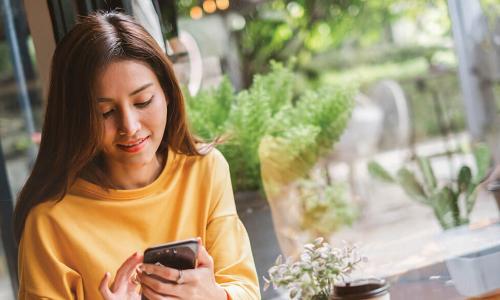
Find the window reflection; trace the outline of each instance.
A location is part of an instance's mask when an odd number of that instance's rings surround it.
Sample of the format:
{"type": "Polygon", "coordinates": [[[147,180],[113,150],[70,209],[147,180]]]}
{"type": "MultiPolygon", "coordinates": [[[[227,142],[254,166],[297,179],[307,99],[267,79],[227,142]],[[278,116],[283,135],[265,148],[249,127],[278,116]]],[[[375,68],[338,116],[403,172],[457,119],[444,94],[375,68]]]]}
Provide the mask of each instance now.
{"type": "Polygon", "coordinates": [[[2,23],[0,23],[0,134],[1,150],[0,179],[1,191],[2,236],[0,258],[0,299],[14,299],[13,291],[17,289],[16,267],[17,261],[17,250],[12,235],[12,212],[14,199],[27,177],[36,154],[36,144],[32,141],[40,130],[42,101],[40,87],[36,67],[33,47],[22,3],[17,1],[2,1],[2,23]]]}

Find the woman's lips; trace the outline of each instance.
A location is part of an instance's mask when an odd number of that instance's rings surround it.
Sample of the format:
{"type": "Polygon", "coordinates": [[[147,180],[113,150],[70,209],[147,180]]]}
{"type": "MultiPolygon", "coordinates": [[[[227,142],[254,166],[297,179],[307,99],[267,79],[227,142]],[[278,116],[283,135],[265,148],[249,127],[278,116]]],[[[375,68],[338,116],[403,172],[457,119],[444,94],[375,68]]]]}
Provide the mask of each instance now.
{"type": "Polygon", "coordinates": [[[149,136],[144,138],[143,138],[136,141],[124,143],[122,144],[117,144],[118,148],[126,152],[131,153],[135,153],[141,151],[145,146],[149,138],[149,136]]]}

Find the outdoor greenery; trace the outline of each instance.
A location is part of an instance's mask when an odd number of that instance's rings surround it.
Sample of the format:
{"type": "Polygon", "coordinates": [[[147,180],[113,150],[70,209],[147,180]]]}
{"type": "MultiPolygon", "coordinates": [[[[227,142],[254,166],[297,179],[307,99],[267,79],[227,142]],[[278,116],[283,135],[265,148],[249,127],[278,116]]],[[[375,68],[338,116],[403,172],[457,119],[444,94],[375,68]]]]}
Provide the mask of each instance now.
{"type": "MultiPolygon", "coordinates": [[[[425,11],[436,10],[441,13],[432,19],[433,23],[439,23],[444,30],[439,34],[448,35],[450,29],[446,3],[427,0],[401,0],[379,1],[353,0],[272,0],[253,5],[244,5],[232,2],[230,7],[244,16],[246,26],[238,34],[239,41],[247,83],[249,84],[253,75],[267,71],[269,67],[268,62],[274,60],[285,62],[292,57],[298,57],[298,69],[310,69],[310,63],[317,58],[325,55],[334,59],[328,59],[331,63],[320,65],[320,71],[337,67],[368,63],[363,57],[372,57],[371,63],[380,63],[394,59],[401,61],[405,58],[413,58],[433,52],[435,47],[412,45],[401,50],[393,44],[394,40],[392,28],[396,22],[405,19],[417,20],[425,11]],[[371,49],[367,52],[376,52],[376,55],[353,55],[353,57],[360,57],[360,61],[348,59],[344,61],[341,51],[357,53],[360,48],[371,49]],[[372,51],[373,47],[384,49],[383,51],[372,51]]],[[[189,16],[189,10],[200,2],[193,0],[183,0],[178,2],[180,16],[189,16]]],[[[427,21],[418,25],[424,30],[431,30],[425,26],[427,21]]]]}
{"type": "MultiPolygon", "coordinates": [[[[361,91],[365,91],[378,81],[387,78],[395,80],[401,84],[409,102],[414,142],[442,135],[444,126],[451,132],[459,132],[465,129],[465,117],[456,70],[455,52],[451,46],[451,26],[446,2],[423,0],[391,0],[387,1],[343,0],[271,0],[252,5],[235,4],[230,8],[244,17],[246,26],[241,30],[236,32],[246,85],[250,86],[254,74],[266,73],[270,67],[269,60],[275,60],[285,63],[294,60],[294,73],[301,78],[296,87],[311,89],[333,84],[339,86],[346,84],[359,86],[361,91]],[[412,39],[406,38],[403,43],[398,28],[404,27],[412,23],[417,33],[412,39]],[[436,105],[441,105],[445,115],[436,115],[436,105]],[[419,84],[423,82],[430,88],[434,84],[437,88],[421,89],[419,84]],[[423,42],[418,41],[424,36],[423,42]]],[[[180,14],[187,16],[191,7],[200,4],[193,0],[179,1],[180,14]]],[[[493,7],[494,0],[482,0],[484,7],[493,7]]]]}
{"type": "Polygon", "coordinates": [[[382,42],[391,40],[391,34],[389,29],[392,23],[402,15],[405,11],[396,9],[398,5],[405,7],[416,14],[427,6],[427,1],[395,1],[388,3],[377,1],[368,1],[356,0],[352,1],[336,0],[293,1],[289,0],[274,0],[259,5],[256,10],[246,16],[247,25],[241,36],[242,51],[248,72],[252,73],[261,72],[265,66],[264,62],[270,59],[286,60],[291,56],[298,56],[300,65],[308,63],[314,55],[324,52],[330,49],[338,49],[348,43],[366,47],[382,42]]]}
{"type": "Polygon", "coordinates": [[[413,136],[415,142],[426,140],[430,137],[447,137],[454,133],[463,132],[466,128],[465,109],[463,103],[461,91],[459,88],[459,78],[453,69],[449,71],[435,74],[430,73],[421,75],[414,78],[399,81],[408,99],[410,107],[413,136]]]}
{"type": "MultiPolygon", "coordinates": [[[[396,45],[381,45],[368,48],[331,49],[318,54],[311,58],[309,62],[303,66],[304,70],[320,75],[326,72],[338,72],[349,71],[353,68],[366,67],[372,67],[376,68],[387,64],[404,64],[410,61],[420,60],[424,60],[431,63],[436,55],[443,52],[452,54],[449,48],[432,46],[408,45],[394,46],[396,45]]],[[[404,71],[398,74],[406,74],[404,71]]]]}
{"type": "MultiPolygon", "coordinates": [[[[309,70],[314,61],[328,53],[339,58],[331,62],[343,60],[344,55],[339,55],[342,49],[355,52],[360,48],[370,49],[377,45],[387,45],[393,42],[392,26],[397,21],[404,18],[414,18],[429,8],[435,8],[445,12],[439,21],[449,28],[449,22],[446,12],[446,4],[420,0],[404,1],[394,0],[390,1],[336,0],[316,0],[312,1],[298,0],[275,0],[260,4],[255,10],[245,15],[247,25],[240,35],[242,53],[246,73],[253,74],[266,70],[266,62],[270,59],[281,61],[286,61],[293,56],[298,58],[298,68],[309,70]]],[[[394,58],[401,61],[401,57],[414,58],[418,55],[429,55],[426,47],[406,47],[406,54],[399,57],[391,49],[398,48],[393,45],[387,48],[387,54],[379,57],[386,57],[380,61],[372,59],[372,63],[379,63],[394,58]]],[[[319,72],[334,68],[335,64],[320,65],[319,72]]],[[[355,60],[349,65],[344,62],[343,66],[353,66],[364,62],[355,60]]]]}
{"type": "Polygon", "coordinates": [[[389,78],[401,80],[413,78],[424,75],[428,70],[428,64],[426,60],[420,57],[402,62],[389,62],[370,65],[358,65],[342,71],[326,71],[321,75],[320,80],[323,84],[332,83],[345,84],[351,82],[355,82],[361,86],[367,86],[379,80],[389,78]]]}
{"type": "MultiPolygon", "coordinates": [[[[381,80],[388,79],[396,80],[401,86],[408,102],[410,112],[413,141],[422,141],[430,137],[445,136],[451,133],[462,132],[465,128],[465,115],[459,85],[459,81],[453,61],[448,61],[449,65],[430,64],[425,58],[421,57],[401,62],[388,62],[383,64],[367,65],[361,65],[342,71],[331,71],[323,72],[318,81],[321,86],[334,83],[343,84],[354,82],[359,83],[361,92],[368,92],[374,83],[381,80]]],[[[449,55],[442,52],[442,60],[448,60],[449,55]]]]}
{"type": "Polygon", "coordinates": [[[404,190],[406,194],[416,201],[431,207],[439,223],[443,229],[447,229],[469,223],[469,216],[473,209],[476,199],[476,188],[486,175],[487,171],[490,166],[491,155],[488,146],[481,144],[474,147],[473,154],[477,170],[474,176],[470,166],[464,165],[461,167],[456,177],[449,181],[439,182],[436,178],[430,159],[426,157],[417,157],[418,172],[412,172],[407,167],[403,167],[398,171],[396,175],[392,175],[379,164],[373,161],[369,163],[368,168],[371,175],[378,179],[386,182],[399,184],[404,190]]]}
{"type": "Polygon", "coordinates": [[[324,242],[322,238],[317,238],[313,243],[304,245],[303,249],[297,261],[293,261],[292,258],[288,258],[283,262],[282,256],[278,256],[274,266],[268,270],[268,278],[264,277],[265,283],[264,290],[267,290],[272,284],[274,288],[285,288],[288,290],[290,299],[317,300],[327,300],[333,291],[333,287],[336,282],[342,281],[366,259],[360,256],[356,248],[347,244],[344,248],[334,248],[329,244],[324,242]]]}
{"type": "Polygon", "coordinates": [[[271,72],[265,75],[256,75],[250,88],[235,94],[227,79],[215,90],[204,91],[193,97],[187,94],[187,105],[193,131],[205,140],[212,140],[221,136],[228,140],[218,148],[230,163],[233,183],[236,190],[258,189],[261,185],[259,149],[262,143],[271,143],[275,149],[272,156],[282,160],[280,166],[285,170],[295,169],[296,178],[305,176],[321,156],[331,150],[333,144],[340,136],[348,121],[353,104],[352,100],[354,92],[353,88],[323,87],[316,91],[310,90],[298,91],[294,89],[295,78],[291,70],[277,63],[271,63],[271,72]],[[303,162],[300,166],[295,163],[299,159],[303,162]]]}

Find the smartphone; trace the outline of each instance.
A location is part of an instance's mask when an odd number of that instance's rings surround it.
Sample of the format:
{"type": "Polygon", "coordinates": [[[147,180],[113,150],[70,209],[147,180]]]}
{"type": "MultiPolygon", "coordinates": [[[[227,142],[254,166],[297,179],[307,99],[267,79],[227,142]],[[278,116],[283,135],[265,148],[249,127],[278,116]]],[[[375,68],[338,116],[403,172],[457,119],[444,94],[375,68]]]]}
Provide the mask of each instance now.
{"type": "Polygon", "coordinates": [[[164,266],[180,270],[191,269],[196,268],[198,251],[198,242],[195,238],[191,239],[173,242],[155,246],[145,249],[143,262],[150,264],[160,264],[164,266]]]}

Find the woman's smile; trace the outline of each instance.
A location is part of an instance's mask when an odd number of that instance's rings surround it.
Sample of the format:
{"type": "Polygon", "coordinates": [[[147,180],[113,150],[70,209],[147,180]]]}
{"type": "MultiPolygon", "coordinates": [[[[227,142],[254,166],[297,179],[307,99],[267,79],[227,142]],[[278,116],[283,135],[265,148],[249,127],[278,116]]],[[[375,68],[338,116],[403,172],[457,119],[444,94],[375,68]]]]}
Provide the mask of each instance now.
{"type": "Polygon", "coordinates": [[[124,143],[121,143],[117,144],[117,145],[119,149],[129,153],[135,153],[140,152],[147,144],[149,139],[149,135],[147,137],[133,141],[129,141],[124,143]]]}

